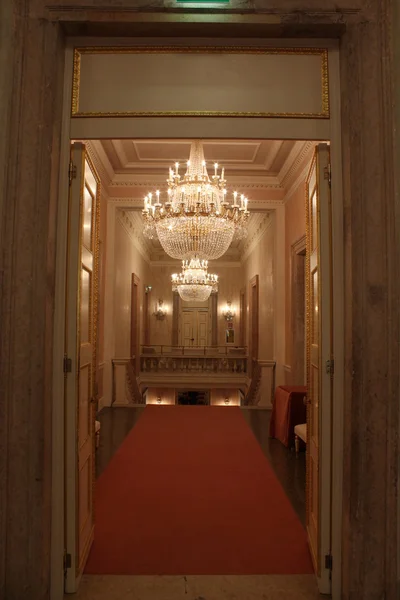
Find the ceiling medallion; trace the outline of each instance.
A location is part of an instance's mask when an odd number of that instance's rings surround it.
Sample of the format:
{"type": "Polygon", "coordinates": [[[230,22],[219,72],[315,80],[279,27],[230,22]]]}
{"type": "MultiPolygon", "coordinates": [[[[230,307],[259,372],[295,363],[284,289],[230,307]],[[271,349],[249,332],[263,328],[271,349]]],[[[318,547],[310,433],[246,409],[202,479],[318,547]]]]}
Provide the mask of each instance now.
{"type": "Polygon", "coordinates": [[[205,260],[217,259],[227,251],[234,237],[242,238],[247,234],[246,225],[249,213],[247,208],[248,200],[242,194],[239,204],[237,191],[233,193],[233,202],[231,206],[227,200],[226,182],[223,169],[218,174],[218,164],[214,163],[214,174],[211,178],[208,174],[201,141],[197,140],[192,143],[186,173],[182,178],[179,172],[179,163],[175,163],[175,169],[170,168],[168,181],[168,199],[163,205],[160,201],[160,191],[156,192],[154,205],[152,193],[145,197],[143,213],[145,223],[144,234],[150,238],[157,237],[166,253],[172,258],[188,260],[194,259],[205,260]]]}
{"type": "Polygon", "coordinates": [[[206,301],[209,297],[211,293],[218,291],[218,276],[214,274],[208,274],[208,261],[197,259],[192,259],[189,261],[183,261],[182,266],[182,270],[180,274],[173,274],[171,279],[172,283],[172,291],[177,291],[182,299],[182,300],[191,302],[196,301],[206,301]]]}

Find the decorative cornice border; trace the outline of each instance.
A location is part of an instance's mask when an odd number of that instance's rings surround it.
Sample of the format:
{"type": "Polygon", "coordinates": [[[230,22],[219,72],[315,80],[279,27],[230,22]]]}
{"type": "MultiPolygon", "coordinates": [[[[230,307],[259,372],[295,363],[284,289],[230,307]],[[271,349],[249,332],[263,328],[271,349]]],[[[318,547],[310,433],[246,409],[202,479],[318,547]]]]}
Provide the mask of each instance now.
{"type": "Polygon", "coordinates": [[[101,185],[102,190],[108,190],[110,183],[110,178],[109,174],[95,147],[94,146],[92,141],[86,141],[82,143],[84,143],[88,154],[95,167],[100,179],[101,185]]]}
{"type": "MultiPolygon", "coordinates": [[[[284,200],[284,205],[288,201],[302,183],[305,184],[310,167],[310,164],[312,159],[313,153],[315,146],[315,142],[310,142],[311,146],[309,146],[308,150],[309,154],[309,158],[303,168],[299,173],[297,178],[293,182],[291,186],[285,195],[284,200]]],[[[307,151],[304,155],[305,159],[307,156],[307,151]]]]}
{"type": "Polygon", "coordinates": [[[150,263],[150,256],[147,249],[141,241],[132,222],[127,215],[126,212],[121,210],[122,211],[117,211],[116,219],[121,225],[133,243],[136,248],[140,253],[149,265],[150,263]]]}
{"type": "Polygon", "coordinates": [[[242,249],[241,262],[243,264],[259,243],[272,224],[272,220],[269,213],[267,213],[260,224],[257,230],[249,241],[243,245],[242,249]]]}
{"type": "Polygon", "coordinates": [[[280,174],[280,182],[285,191],[289,185],[291,185],[293,180],[296,176],[299,167],[305,159],[308,154],[315,145],[315,142],[309,141],[305,141],[300,151],[297,150],[296,146],[294,146],[292,151],[289,156],[287,162],[289,163],[287,168],[283,167],[280,174]],[[296,155],[292,163],[290,165],[290,156],[292,153],[296,155]]]}
{"type": "MultiPolygon", "coordinates": [[[[167,182],[158,182],[154,179],[150,181],[145,180],[141,181],[136,179],[129,179],[131,180],[117,181],[112,181],[109,185],[110,188],[128,187],[137,188],[148,188],[150,191],[155,188],[167,190],[168,186],[167,182]]],[[[239,181],[240,177],[239,175],[234,179],[238,179],[237,185],[244,189],[275,189],[284,191],[283,185],[279,183],[265,182],[267,183],[259,182],[253,182],[239,181]]],[[[231,181],[235,182],[233,177],[231,181]]]]}

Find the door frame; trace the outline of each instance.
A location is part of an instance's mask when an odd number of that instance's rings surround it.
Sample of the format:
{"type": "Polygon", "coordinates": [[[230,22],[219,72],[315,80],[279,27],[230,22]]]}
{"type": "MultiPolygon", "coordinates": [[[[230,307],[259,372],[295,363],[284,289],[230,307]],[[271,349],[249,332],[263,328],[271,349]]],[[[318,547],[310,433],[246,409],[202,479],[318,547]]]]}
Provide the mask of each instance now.
{"type": "MultiPolygon", "coordinates": [[[[344,252],[342,177],[342,155],[340,101],[339,48],[338,41],[331,39],[299,39],[290,41],[290,46],[326,47],[329,51],[330,91],[331,114],[328,137],[318,134],[320,124],[302,119],[264,119],[258,124],[256,119],[240,119],[241,123],[234,137],[245,139],[302,139],[331,142],[332,181],[333,277],[335,296],[333,315],[335,326],[334,340],[335,372],[332,424],[333,436],[332,450],[333,464],[332,487],[332,549],[335,565],[332,575],[332,600],[339,600],[341,591],[341,565],[343,477],[343,413],[344,391],[344,252]]],[[[57,230],[57,244],[53,358],[52,465],[51,597],[55,600],[62,600],[64,585],[62,562],[64,543],[63,525],[64,519],[64,404],[63,399],[64,375],[60,358],[64,353],[65,275],[67,237],[67,218],[69,147],[71,139],[77,139],[77,134],[72,138],[70,109],[72,93],[73,46],[93,46],[93,38],[68,38],[66,42],[60,158],[57,230]]],[[[132,118],[126,119],[81,119],[79,124],[75,123],[74,132],[81,126],[81,139],[137,137],[152,138],[155,125],[162,123],[163,138],[190,138],[195,137],[232,139],[232,134],[223,135],[224,119],[216,117],[210,121],[179,119],[165,121],[155,118],[149,121],[132,118]],[[99,135],[92,135],[97,128],[99,135]]],[[[271,39],[266,42],[274,46],[288,46],[288,40],[271,39]]],[[[114,40],[108,38],[95,41],[100,45],[116,45],[114,40]]],[[[191,38],[188,43],[196,45],[196,38],[191,38]]]]}
{"type": "Polygon", "coordinates": [[[197,332],[197,339],[198,337],[198,314],[202,312],[207,314],[207,342],[206,346],[209,346],[210,330],[210,317],[211,319],[210,310],[210,306],[206,307],[181,307],[179,314],[179,336],[180,346],[185,346],[182,342],[182,325],[183,315],[185,312],[196,313],[197,317],[196,316],[197,332]]]}
{"type": "Polygon", "coordinates": [[[249,293],[248,304],[249,308],[248,323],[248,337],[249,361],[249,377],[252,373],[252,369],[253,359],[258,360],[259,352],[259,276],[258,274],[249,280],[249,293]]]}
{"type": "MultiPolygon", "coordinates": [[[[304,303],[303,308],[303,363],[302,367],[303,373],[303,383],[305,386],[306,374],[306,283],[305,279],[306,245],[306,234],[305,234],[291,245],[291,251],[290,275],[291,287],[291,309],[290,314],[292,335],[291,338],[292,353],[291,362],[291,381],[300,382],[297,376],[297,369],[294,369],[295,342],[297,338],[295,334],[297,330],[295,322],[297,313],[295,301],[299,295],[298,266],[299,262],[303,261],[303,269],[302,294],[304,303]]],[[[299,363],[297,360],[296,367],[299,368],[299,363]]]]}
{"type": "MultiPolygon", "coordinates": [[[[140,365],[140,302],[139,290],[140,278],[134,273],[132,273],[131,280],[131,312],[130,329],[131,327],[130,336],[130,358],[134,357],[135,370],[136,374],[140,365]]],[[[145,318],[147,318],[146,314],[145,318]]]]}

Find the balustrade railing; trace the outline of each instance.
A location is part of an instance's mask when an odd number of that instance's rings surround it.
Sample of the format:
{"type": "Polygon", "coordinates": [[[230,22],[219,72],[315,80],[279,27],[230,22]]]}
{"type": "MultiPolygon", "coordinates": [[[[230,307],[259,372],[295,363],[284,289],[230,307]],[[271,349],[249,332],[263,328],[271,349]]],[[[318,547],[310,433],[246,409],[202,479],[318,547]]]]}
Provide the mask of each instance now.
{"type": "Polygon", "coordinates": [[[248,351],[247,346],[231,346],[227,345],[221,346],[183,346],[161,345],[141,345],[141,356],[196,356],[200,357],[205,356],[213,357],[226,356],[236,356],[247,357],[248,351]]]}
{"type": "Polygon", "coordinates": [[[247,371],[247,347],[243,346],[182,346],[160,345],[141,345],[140,369],[142,374],[145,373],[171,372],[192,373],[192,374],[201,372],[219,374],[228,373],[245,375],[247,371]]]}
{"type": "Polygon", "coordinates": [[[212,357],[206,356],[188,356],[184,355],[178,356],[173,356],[159,355],[147,356],[141,355],[141,373],[171,373],[177,372],[194,374],[195,373],[223,374],[225,373],[245,375],[247,371],[247,356],[216,356],[212,357]]]}
{"type": "Polygon", "coordinates": [[[142,404],[144,401],[139,389],[136,378],[137,375],[134,366],[135,362],[134,357],[130,358],[112,359],[112,405],[117,405],[121,406],[133,404],[142,404]]]}

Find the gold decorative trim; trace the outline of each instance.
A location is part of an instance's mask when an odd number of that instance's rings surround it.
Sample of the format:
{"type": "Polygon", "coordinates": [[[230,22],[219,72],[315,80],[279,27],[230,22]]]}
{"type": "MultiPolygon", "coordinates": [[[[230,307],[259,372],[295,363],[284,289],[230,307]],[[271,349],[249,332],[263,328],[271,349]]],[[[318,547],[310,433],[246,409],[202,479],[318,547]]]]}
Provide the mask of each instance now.
{"type": "MultiPolygon", "coordinates": [[[[306,235],[306,314],[306,378],[307,400],[306,412],[307,434],[307,449],[310,449],[311,429],[311,419],[310,390],[310,380],[311,342],[311,275],[310,271],[311,263],[310,259],[311,255],[311,226],[310,203],[310,182],[313,172],[316,168],[317,154],[318,150],[315,148],[314,153],[307,176],[305,190],[305,197],[306,235]]],[[[310,496],[312,488],[311,482],[310,456],[308,451],[306,457],[306,526],[308,532],[308,525],[310,521],[310,496]]]]}
{"type": "Polygon", "coordinates": [[[134,47],[82,47],[74,49],[72,99],[71,117],[76,118],[113,118],[136,117],[187,117],[250,118],[281,118],[330,119],[329,94],[328,50],[324,48],[312,48],[306,47],[284,48],[253,47],[239,46],[225,46],[217,47],[213,46],[197,47],[152,46],[134,47]],[[81,58],[83,54],[175,54],[255,54],[278,55],[317,55],[321,57],[321,111],[316,113],[292,112],[276,112],[194,111],[152,111],[80,112],[79,106],[81,75],[81,58]]]}

